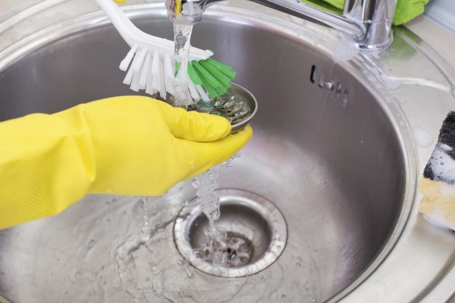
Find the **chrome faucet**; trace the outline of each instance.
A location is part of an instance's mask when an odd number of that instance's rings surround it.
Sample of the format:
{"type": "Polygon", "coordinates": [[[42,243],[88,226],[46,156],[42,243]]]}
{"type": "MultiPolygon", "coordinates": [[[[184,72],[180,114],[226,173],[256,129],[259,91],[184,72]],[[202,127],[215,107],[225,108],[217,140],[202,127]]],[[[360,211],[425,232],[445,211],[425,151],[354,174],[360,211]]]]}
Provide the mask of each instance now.
{"type": "MultiPolygon", "coordinates": [[[[300,18],[324,25],[337,30],[352,37],[360,49],[365,50],[379,50],[387,48],[390,44],[392,40],[392,31],[391,27],[396,5],[396,0],[345,0],[343,15],[338,15],[327,12],[296,0],[249,0],[254,2],[289,14],[300,18]]],[[[186,24],[194,24],[200,21],[203,13],[208,6],[222,0],[165,0],[166,6],[170,20],[175,23],[186,24]]]]}

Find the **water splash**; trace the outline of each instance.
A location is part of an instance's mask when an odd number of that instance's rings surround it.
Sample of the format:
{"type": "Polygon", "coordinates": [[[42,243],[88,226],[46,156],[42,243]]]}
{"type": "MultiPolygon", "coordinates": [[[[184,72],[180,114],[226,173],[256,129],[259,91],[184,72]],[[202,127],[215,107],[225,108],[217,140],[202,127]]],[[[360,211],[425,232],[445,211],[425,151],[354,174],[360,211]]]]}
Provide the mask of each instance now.
{"type": "Polygon", "coordinates": [[[227,262],[227,256],[224,252],[225,245],[224,244],[224,240],[226,239],[227,233],[224,229],[216,227],[215,221],[220,217],[220,200],[218,195],[216,192],[217,185],[216,180],[219,174],[220,169],[225,168],[231,168],[234,160],[241,155],[237,154],[222,164],[215,166],[208,171],[203,173],[193,180],[192,185],[197,191],[197,202],[201,210],[207,217],[209,221],[209,228],[205,232],[207,239],[207,244],[196,252],[204,251],[205,253],[201,255],[205,260],[215,265],[225,265],[227,262]]]}
{"type": "Polygon", "coordinates": [[[148,241],[150,238],[151,233],[150,230],[149,219],[147,211],[147,202],[148,198],[147,197],[143,197],[142,200],[142,205],[144,213],[143,218],[143,226],[141,230],[141,239],[144,241],[148,241]]]}

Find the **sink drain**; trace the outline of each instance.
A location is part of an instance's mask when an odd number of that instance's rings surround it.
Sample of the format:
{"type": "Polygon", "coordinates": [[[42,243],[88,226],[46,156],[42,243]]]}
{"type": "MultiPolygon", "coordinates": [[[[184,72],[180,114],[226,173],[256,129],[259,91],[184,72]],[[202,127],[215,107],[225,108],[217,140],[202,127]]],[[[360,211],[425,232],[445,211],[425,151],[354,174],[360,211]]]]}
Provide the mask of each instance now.
{"type": "Polygon", "coordinates": [[[287,227],[284,217],[275,205],[263,197],[247,191],[236,189],[221,189],[216,191],[220,198],[221,217],[216,221],[216,227],[225,233],[223,241],[219,243],[225,261],[222,265],[214,264],[209,251],[206,247],[207,241],[206,231],[209,227],[209,221],[196,205],[191,205],[183,208],[175,222],[174,229],[174,237],[177,248],[184,258],[188,260],[192,266],[206,273],[222,277],[240,277],[254,274],[266,268],[276,261],[283,251],[287,240],[287,227]]]}

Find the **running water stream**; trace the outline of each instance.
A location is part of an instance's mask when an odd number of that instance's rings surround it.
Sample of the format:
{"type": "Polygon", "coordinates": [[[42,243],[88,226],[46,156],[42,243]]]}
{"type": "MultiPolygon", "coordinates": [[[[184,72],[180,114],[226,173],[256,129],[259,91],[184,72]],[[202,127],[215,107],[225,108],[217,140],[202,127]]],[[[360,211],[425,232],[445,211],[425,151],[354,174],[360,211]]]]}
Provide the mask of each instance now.
{"type": "MultiPolygon", "coordinates": [[[[227,256],[224,251],[224,242],[228,233],[224,229],[216,227],[215,221],[220,217],[220,200],[218,195],[216,192],[217,185],[216,181],[222,168],[231,168],[234,159],[241,156],[237,154],[222,164],[215,166],[208,171],[201,174],[194,179],[192,183],[193,187],[197,190],[197,203],[203,213],[205,214],[209,221],[209,228],[205,230],[205,234],[207,237],[207,242],[204,247],[199,248],[196,252],[201,251],[208,252],[208,255],[203,255],[205,260],[215,265],[225,265],[227,262],[227,256]]],[[[143,213],[143,225],[141,231],[141,238],[144,242],[149,240],[151,236],[151,231],[147,209],[147,197],[142,197],[141,202],[143,213]]]]}
{"type": "MultiPolygon", "coordinates": [[[[194,179],[193,185],[197,190],[197,203],[209,220],[210,226],[206,232],[207,242],[206,247],[202,248],[210,252],[210,258],[213,264],[226,264],[225,257],[221,249],[221,243],[226,237],[226,231],[216,228],[215,222],[220,216],[220,212],[219,197],[216,192],[216,181],[221,167],[230,166],[230,162],[236,157],[233,157],[224,164],[216,166],[194,179]]],[[[190,42],[192,31],[192,25],[174,24],[174,41],[175,45],[174,58],[175,69],[174,86],[174,105],[180,107],[187,109],[193,102],[188,87],[188,74],[187,74],[190,46],[190,42]]],[[[144,235],[144,226],[142,230],[144,235]]]]}
{"type": "Polygon", "coordinates": [[[190,42],[192,31],[193,25],[174,24],[174,43],[175,47],[174,54],[174,68],[175,72],[174,77],[174,106],[178,107],[182,107],[186,109],[193,103],[188,87],[188,75],[187,73],[190,48],[190,42]]]}
{"type": "Polygon", "coordinates": [[[225,265],[227,262],[227,256],[224,251],[224,244],[227,234],[226,230],[216,227],[215,221],[220,217],[220,200],[216,190],[217,185],[216,180],[222,168],[228,168],[232,167],[232,162],[241,155],[237,154],[222,164],[215,166],[208,171],[200,175],[193,180],[192,185],[197,191],[197,203],[202,211],[207,217],[209,221],[209,228],[205,230],[205,234],[207,237],[207,242],[205,246],[200,248],[195,252],[204,251],[208,252],[207,256],[203,255],[205,260],[215,265],[225,265]]]}
{"type": "MultiPolygon", "coordinates": [[[[202,248],[211,252],[211,261],[215,264],[225,264],[225,259],[223,262],[224,255],[221,251],[221,243],[226,237],[226,231],[216,228],[215,222],[220,216],[220,212],[219,197],[216,192],[216,181],[219,171],[223,167],[230,167],[232,161],[239,156],[234,156],[222,165],[216,166],[194,179],[193,185],[197,190],[197,203],[209,220],[210,226],[206,233],[208,241],[207,246],[202,248]]],[[[187,109],[193,102],[188,87],[188,77],[187,72],[190,47],[190,42],[192,31],[192,25],[174,24],[174,42],[175,46],[174,55],[174,66],[175,70],[174,85],[174,105],[180,107],[187,109]]],[[[144,213],[143,220],[143,226],[141,232],[141,238],[144,242],[150,239],[150,229],[146,203],[147,203],[147,197],[142,197],[142,204],[144,213]]]]}

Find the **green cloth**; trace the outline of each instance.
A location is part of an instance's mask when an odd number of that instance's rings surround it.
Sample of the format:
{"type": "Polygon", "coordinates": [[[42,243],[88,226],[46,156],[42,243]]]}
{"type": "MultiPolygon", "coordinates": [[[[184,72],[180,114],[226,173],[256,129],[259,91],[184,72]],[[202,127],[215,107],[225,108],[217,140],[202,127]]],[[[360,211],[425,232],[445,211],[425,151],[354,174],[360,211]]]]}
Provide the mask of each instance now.
{"type": "MultiPolygon", "coordinates": [[[[409,21],[420,15],[424,12],[424,7],[430,0],[397,0],[397,3],[393,23],[393,25],[400,25],[409,21]]],[[[327,9],[326,2],[334,7],[328,9],[331,11],[340,15],[344,5],[344,0],[324,0],[325,3],[319,0],[300,0],[303,2],[323,9],[327,9]]]]}

